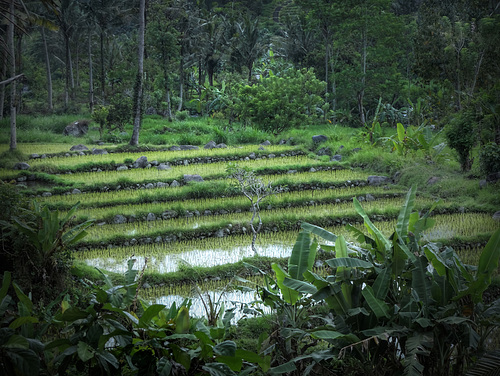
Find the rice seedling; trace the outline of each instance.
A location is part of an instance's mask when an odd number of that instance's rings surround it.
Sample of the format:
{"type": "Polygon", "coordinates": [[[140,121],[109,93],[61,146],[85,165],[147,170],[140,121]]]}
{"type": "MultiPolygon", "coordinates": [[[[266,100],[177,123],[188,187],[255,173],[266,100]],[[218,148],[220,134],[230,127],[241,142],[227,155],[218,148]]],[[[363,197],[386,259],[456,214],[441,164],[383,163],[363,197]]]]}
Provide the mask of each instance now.
{"type": "MultiPolygon", "coordinates": [[[[23,153],[28,155],[35,154],[43,155],[44,154],[56,154],[69,152],[69,149],[72,147],[68,144],[63,144],[59,143],[55,144],[45,143],[17,143],[17,149],[23,153]]],[[[9,150],[9,144],[0,144],[0,153],[9,150]]],[[[39,163],[32,160],[31,162],[32,164],[39,163]]],[[[47,160],[41,159],[40,162],[46,161],[47,160]]]]}
{"type": "MultiPolygon", "coordinates": [[[[249,217],[248,212],[222,214],[215,216],[206,216],[175,218],[167,220],[154,220],[121,224],[114,224],[95,226],[89,229],[86,241],[90,243],[112,241],[112,239],[129,239],[141,237],[156,237],[168,234],[179,234],[184,235],[216,231],[227,228],[231,224],[232,226],[237,225],[241,228],[248,226],[249,217]]],[[[356,213],[351,202],[344,203],[282,208],[262,211],[264,229],[271,227],[276,231],[297,227],[300,222],[304,220],[319,224],[326,224],[332,221],[341,221],[348,218],[356,222],[356,213]]],[[[368,202],[364,205],[366,212],[373,216],[386,217],[394,217],[398,212],[403,198],[391,198],[368,202]]],[[[420,207],[429,207],[433,202],[428,199],[418,199],[416,204],[420,207]]]]}
{"type": "MultiPolygon", "coordinates": [[[[211,178],[220,178],[226,175],[227,162],[218,162],[209,164],[194,164],[177,166],[169,170],[159,170],[155,168],[147,169],[135,169],[120,171],[115,171],[87,172],[61,175],[61,179],[70,183],[81,185],[87,185],[118,184],[120,179],[127,179],[133,182],[141,183],[147,181],[171,181],[174,179],[181,179],[185,173],[189,175],[196,174],[211,178]]],[[[238,162],[242,167],[247,167],[255,170],[264,169],[268,169],[271,171],[280,169],[284,170],[301,167],[307,168],[334,165],[331,163],[325,163],[320,161],[312,160],[305,156],[294,156],[292,157],[282,157],[250,160],[246,160],[238,162]]]]}
{"type": "MultiPolygon", "coordinates": [[[[248,200],[243,195],[226,197],[193,199],[187,199],[180,196],[174,201],[161,201],[161,195],[151,196],[155,199],[145,203],[132,204],[131,200],[127,199],[128,204],[121,204],[105,207],[90,207],[79,210],[77,220],[79,221],[83,218],[90,218],[111,223],[116,214],[127,216],[134,215],[138,218],[145,218],[150,212],[160,217],[165,210],[175,211],[178,216],[185,216],[185,212],[196,213],[205,215],[217,212],[222,209],[226,212],[243,211],[248,210],[250,206],[248,200]]],[[[354,196],[359,196],[369,194],[384,197],[399,195],[403,193],[401,189],[396,188],[386,189],[379,187],[352,187],[347,188],[337,188],[318,190],[289,191],[269,197],[265,207],[276,208],[333,203],[340,201],[351,201],[354,196]]],[[[140,196],[142,202],[143,197],[140,196]]]]}
{"type": "MultiPolygon", "coordinates": [[[[148,151],[120,153],[113,153],[101,155],[86,154],[80,156],[78,153],[70,152],[67,145],[62,145],[66,148],[56,153],[69,153],[75,158],[67,158],[63,155],[55,156],[50,160],[56,160],[60,171],[68,171],[83,170],[85,166],[94,164],[107,165],[110,167],[115,164],[126,163],[131,160],[135,161],[139,155],[143,155],[147,157],[149,161],[155,160],[159,162],[172,163],[179,161],[189,160],[193,162],[201,162],[209,158],[214,159],[220,158],[237,159],[247,157],[250,153],[254,152],[256,156],[263,155],[267,156],[270,153],[279,155],[297,150],[297,148],[285,145],[268,146],[265,150],[259,150],[259,145],[248,145],[239,147],[208,149],[201,148],[194,150],[164,151],[148,151]]],[[[34,170],[48,162],[46,159],[36,159],[31,161],[31,165],[34,170]]],[[[36,150],[34,147],[29,149],[36,150]]]]}

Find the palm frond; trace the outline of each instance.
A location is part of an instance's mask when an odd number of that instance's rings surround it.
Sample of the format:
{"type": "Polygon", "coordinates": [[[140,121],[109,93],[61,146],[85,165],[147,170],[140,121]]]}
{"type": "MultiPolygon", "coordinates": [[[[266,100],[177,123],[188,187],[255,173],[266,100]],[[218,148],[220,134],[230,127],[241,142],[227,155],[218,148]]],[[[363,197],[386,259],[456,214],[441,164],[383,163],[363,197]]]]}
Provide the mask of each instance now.
{"type": "Polygon", "coordinates": [[[494,351],[484,354],[471,368],[466,374],[465,376],[500,376],[500,350],[494,350],[494,351]]]}

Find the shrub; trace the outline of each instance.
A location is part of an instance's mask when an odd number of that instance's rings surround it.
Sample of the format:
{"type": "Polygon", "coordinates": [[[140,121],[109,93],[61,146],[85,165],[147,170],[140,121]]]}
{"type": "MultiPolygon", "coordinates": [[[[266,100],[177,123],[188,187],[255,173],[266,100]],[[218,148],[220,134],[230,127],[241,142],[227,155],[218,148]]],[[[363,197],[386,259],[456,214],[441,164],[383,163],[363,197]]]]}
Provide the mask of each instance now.
{"type": "Polygon", "coordinates": [[[109,107],[109,112],[107,116],[107,123],[111,131],[117,129],[123,131],[126,124],[130,123],[131,119],[132,109],[132,102],[131,98],[121,94],[117,94],[111,99],[111,103],[109,107]]]}
{"type": "Polygon", "coordinates": [[[469,171],[472,165],[473,159],[471,156],[471,152],[476,142],[476,119],[473,112],[464,112],[452,121],[446,130],[446,138],[447,136],[449,146],[457,152],[461,166],[463,171],[469,171]]]}
{"type": "Polygon", "coordinates": [[[213,128],[214,140],[217,144],[223,143],[227,144],[228,142],[228,133],[222,129],[218,126],[214,126],[213,128]]]}
{"type": "Polygon", "coordinates": [[[176,116],[176,119],[180,121],[184,121],[188,119],[189,115],[189,111],[185,110],[186,111],[178,111],[175,116],[176,116]]]}
{"type": "Polygon", "coordinates": [[[239,92],[240,103],[238,109],[242,118],[254,122],[260,129],[277,134],[287,129],[300,126],[305,123],[310,123],[311,119],[316,118],[318,113],[325,104],[320,95],[324,92],[324,83],[316,78],[312,70],[294,70],[290,69],[285,75],[280,77],[272,75],[266,78],[261,78],[258,84],[251,86],[247,85],[242,87],[239,92]]]}
{"type": "Polygon", "coordinates": [[[487,144],[482,148],[479,156],[480,160],[480,165],[481,171],[484,175],[488,175],[493,173],[500,172],[500,145],[492,142],[487,144]]]}

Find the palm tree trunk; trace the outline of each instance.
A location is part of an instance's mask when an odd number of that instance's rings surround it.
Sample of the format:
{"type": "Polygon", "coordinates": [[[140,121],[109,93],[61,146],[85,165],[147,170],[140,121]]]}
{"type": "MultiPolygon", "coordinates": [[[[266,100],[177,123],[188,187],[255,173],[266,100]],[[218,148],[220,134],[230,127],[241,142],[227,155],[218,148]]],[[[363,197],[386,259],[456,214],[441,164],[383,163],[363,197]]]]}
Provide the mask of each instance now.
{"type": "Polygon", "coordinates": [[[144,51],[145,23],[145,0],[140,0],[139,26],[139,30],[138,53],[138,70],[136,84],[135,98],[136,100],[135,105],[135,109],[133,131],[132,137],[129,145],[135,146],[139,144],[139,132],[142,121],[142,106],[143,86],[144,64],[144,51]]]}
{"type": "Polygon", "coordinates": [[[183,106],[183,100],[184,92],[183,94],[184,88],[184,73],[183,69],[184,61],[184,55],[183,57],[184,49],[182,45],[181,46],[180,60],[179,67],[179,96],[180,98],[177,111],[181,111],[183,106]]]}
{"type": "Polygon", "coordinates": [[[50,62],[47,43],[45,32],[43,27],[40,28],[41,32],[44,49],[44,53],[46,68],[47,82],[47,86],[48,98],[47,96],[48,103],[48,107],[49,111],[53,111],[53,93],[52,82],[51,73],[50,62]]]}
{"type": "MultiPolygon", "coordinates": [[[[4,119],[3,118],[4,109],[5,91],[6,84],[1,84],[0,87],[0,120],[4,119]]],[[[8,78],[7,77],[8,66],[7,55],[3,56],[1,63],[2,67],[2,69],[0,79],[8,78]]]]}
{"type": "Polygon", "coordinates": [[[91,44],[92,40],[92,35],[91,28],[89,28],[88,43],[88,47],[89,69],[89,106],[91,113],[93,112],[94,102],[94,96],[93,77],[93,73],[92,52],[91,44]]]}
{"type": "Polygon", "coordinates": [[[103,105],[105,102],[105,78],[104,57],[104,34],[101,26],[100,39],[100,60],[101,78],[100,76],[101,82],[101,99],[103,105]]]}
{"type": "MultiPolygon", "coordinates": [[[[17,147],[17,140],[16,117],[17,113],[16,102],[16,80],[13,80],[10,85],[10,129],[11,133],[10,138],[10,150],[15,150],[17,147]]],[[[15,53],[14,38],[14,22],[15,24],[14,15],[15,10],[14,7],[14,0],[11,0],[10,5],[10,21],[8,27],[8,45],[10,57],[11,57],[10,72],[11,77],[15,77],[16,65],[15,53]]]]}

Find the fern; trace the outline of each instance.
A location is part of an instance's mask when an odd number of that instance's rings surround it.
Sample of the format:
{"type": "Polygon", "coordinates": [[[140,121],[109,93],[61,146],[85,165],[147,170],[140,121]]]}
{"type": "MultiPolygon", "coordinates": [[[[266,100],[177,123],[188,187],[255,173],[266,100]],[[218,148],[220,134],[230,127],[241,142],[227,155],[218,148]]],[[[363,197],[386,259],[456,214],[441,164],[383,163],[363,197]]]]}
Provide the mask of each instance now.
{"type": "Polygon", "coordinates": [[[478,362],[474,364],[472,368],[467,372],[465,376],[500,376],[500,350],[497,350],[487,353],[480,358],[478,362]]]}

